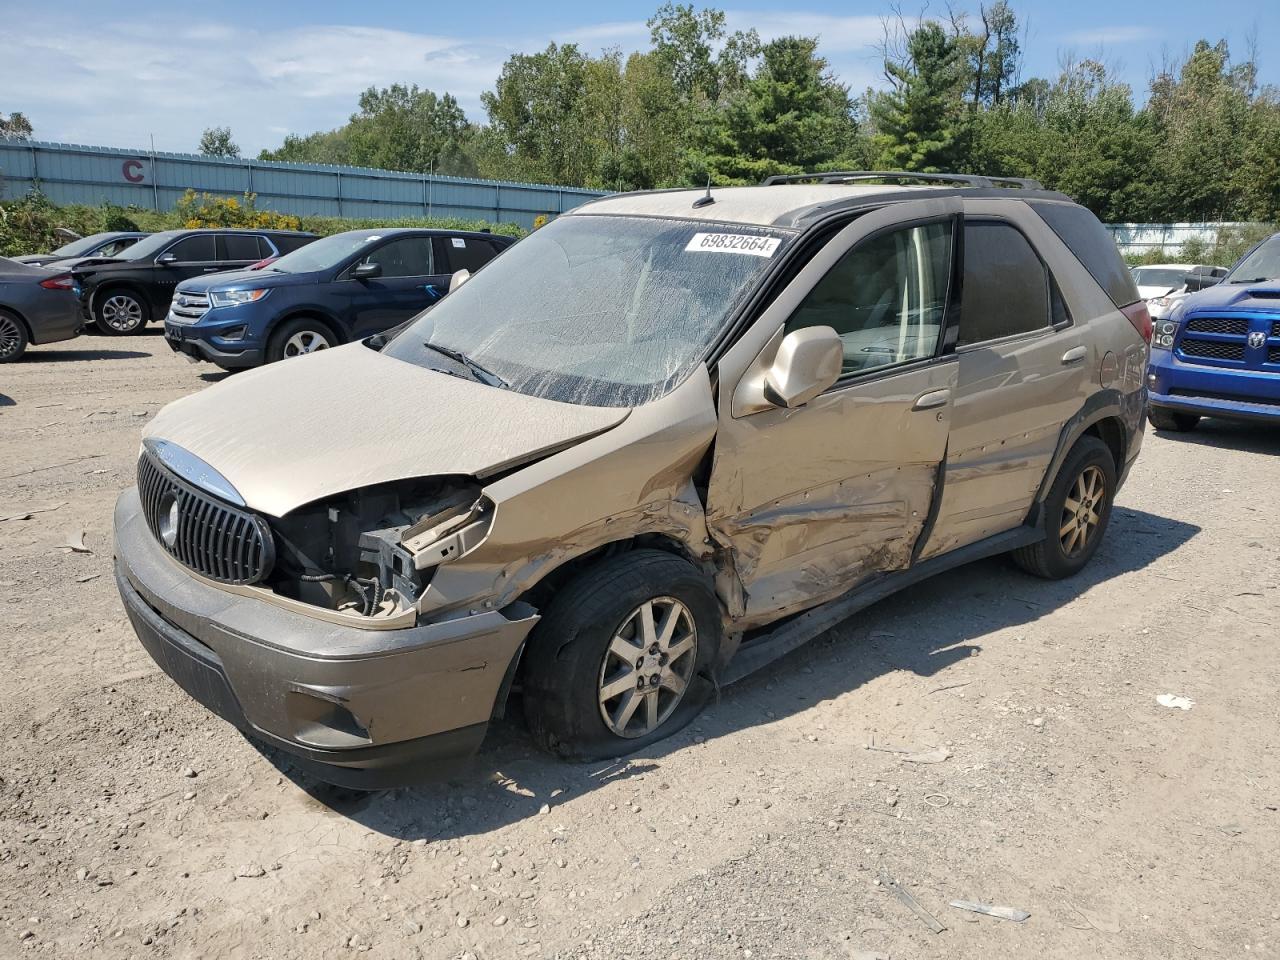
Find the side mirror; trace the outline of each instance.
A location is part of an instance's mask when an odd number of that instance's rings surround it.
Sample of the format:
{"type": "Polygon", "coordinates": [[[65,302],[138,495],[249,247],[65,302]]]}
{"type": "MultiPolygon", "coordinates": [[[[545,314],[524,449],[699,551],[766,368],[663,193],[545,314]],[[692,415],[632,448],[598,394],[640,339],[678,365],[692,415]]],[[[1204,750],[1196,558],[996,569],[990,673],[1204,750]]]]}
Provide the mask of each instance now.
{"type": "Polygon", "coordinates": [[[451,293],[458,289],[470,279],[471,275],[470,271],[466,269],[462,269],[452,274],[447,292],[451,293]]]}
{"type": "Polygon", "coordinates": [[[163,266],[168,266],[177,262],[178,259],[175,253],[171,252],[166,252],[156,259],[156,263],[163,266]]]}
{"type": "Polygon", "coordinates": [[[382,276],[382,264],[374,262],[363,262],[356,266],[352,272],[351,276],[357,280],[366,280],[376,278],[382,276]]]}
{"type": "Polygon", "coordinates": [[[835,330],[827,325],[796,330],[785,335],[778,347],[774,360],[765,375],[763,387],[764,397],[768,402],[778,407],[793,408],[801,406],[813,399],[834,384],[841,376],[843,361],[843,344],[835,330]]]}
{"type": "Polygon", "coordinates": [[[1185,288],[1188,293],[1195,292],[1220,283],[1221,278],[1204,274],[1189,274],[1185,279],[1185,288]]]}

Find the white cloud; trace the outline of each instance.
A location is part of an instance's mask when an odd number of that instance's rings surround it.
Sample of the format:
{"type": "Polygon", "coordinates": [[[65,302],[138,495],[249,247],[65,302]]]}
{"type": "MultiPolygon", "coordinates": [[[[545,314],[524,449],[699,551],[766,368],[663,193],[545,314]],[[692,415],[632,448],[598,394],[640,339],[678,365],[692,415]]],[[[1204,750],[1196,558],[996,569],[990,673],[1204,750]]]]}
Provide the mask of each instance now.
{"type": "Polygon", "coordinates": [[[1133,43],[1146,42],[1158,36],[1159,32],[1155,27],[1144,25],[1117,25],[1076,31],[1066,35],[1062,39],[1068,43],[1089,46],[1117,46],[1133,43]]]}

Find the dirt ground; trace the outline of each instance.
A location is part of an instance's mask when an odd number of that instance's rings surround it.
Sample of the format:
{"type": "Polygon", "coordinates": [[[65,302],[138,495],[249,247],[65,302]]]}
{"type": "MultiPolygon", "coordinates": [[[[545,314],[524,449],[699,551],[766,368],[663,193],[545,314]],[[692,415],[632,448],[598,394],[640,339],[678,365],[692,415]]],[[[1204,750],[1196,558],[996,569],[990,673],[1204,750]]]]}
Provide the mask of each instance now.
{"type": "Polygon", "coordinates": [[[1280,663],[1276,632],[1280,553],[1274,498],[1280,486],[1280,430],[1208,422],[1188,437],[1149,436],[1100,553],[1081,576],[1063,584],[1035,581],[998,559],[955,571],[868,610],[763,673],[727,690],[688,730],[616,765],[570,766],[538,753],[514,720],[497,727],[472,766],[433,786],[368,795],[335,790],[289,775],[161,675],[132,636],[111,577],[110,521],[114,497],[131,482],[141,426],[164,403],[221,379],[213,368],[185,363],[155,333],[127,339],[79,338],[0,371],[0,957],[320,958],[358,953],[390,958],[1081,958],[1280,957],[1280,663]],[[948,905],[957,898],[1029,911],[1023,923],[981,916],[948,905]],[[935,933],[894,892],[904,891],[945,930],[935,933]],[[1188,711],[1157,704],[1162,693],[1193,699],[1188,711]]]}

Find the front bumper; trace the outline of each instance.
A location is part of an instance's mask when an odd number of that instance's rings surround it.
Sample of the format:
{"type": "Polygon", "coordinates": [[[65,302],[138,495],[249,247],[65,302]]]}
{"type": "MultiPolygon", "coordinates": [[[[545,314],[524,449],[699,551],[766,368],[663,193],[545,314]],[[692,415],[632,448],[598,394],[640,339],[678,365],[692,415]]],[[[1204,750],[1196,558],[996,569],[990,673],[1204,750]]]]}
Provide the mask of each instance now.
{"type": "Polygon", "coordinates": [[[1247,420],[1280,421],[1280,374],[1253,369],[1185,363],[1170,351],[1153,352],[1147,378],[1150,406],[1205,416],[1247,420]]]}
{"type": "Polygon", "coordinates": [[[256,597],[234,594],[193,575],[165,553],[146,527],[135,488],[121,494],[115,512],[116,578],[125,609],[144,647],[164,672],[201,704],[254,738],[292,754],[304,768],[326,781],[369,790],[414,782],[432,774],[431,762],[467,756],[478,748],[527,635],[538,619],[532,608],[522,604],[433,624],[393,630],[369,630],[316,619],[256,597]]]}
{"type": "Polygon", "coordinates": [[[211,362],[224,369],[237,369],[261,366],[265,361],[265,351],[252,342],[231,341],[222,339],[214,341],[201,336],[202,331],[191,325],[174,324],[166,320],[164,329],[166,342],[171,349],[192,359],[211,362]]]}

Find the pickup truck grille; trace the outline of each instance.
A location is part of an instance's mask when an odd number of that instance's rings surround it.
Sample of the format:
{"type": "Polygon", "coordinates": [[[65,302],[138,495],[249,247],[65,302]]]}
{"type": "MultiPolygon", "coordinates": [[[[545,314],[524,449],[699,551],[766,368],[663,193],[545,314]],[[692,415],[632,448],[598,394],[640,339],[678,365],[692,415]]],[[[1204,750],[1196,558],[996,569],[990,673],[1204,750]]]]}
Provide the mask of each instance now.
{"type": "Polygon", "coordinates": [[[1244,336],[1248,333],[1250,324],[1247,318],[1200,317],[1191,319],[1187,324],[1186,329],[1189,334],[1198,332],[1244,336]]]}
{"type": "Polygon", "coordinates": [[[173,298],[170,309],[170,318],[174,323],[185,324],[195,324],[210,309],[210,302],[208,297],[200,294],[184,293],[177,293],[173,298]]]}
{"type": "Polygon", "coordinates": [[[145,519],[154,537],[170,555],[200,575],[222,583],[241,585],[259,582],[269,574],[275,562],[275,549],[270,527],[260,516],[232,506],[190,485],[171,472],[144,450],[138,462],[137,481],[145,519]]]}
{"type": "Polygon", "coordinates": [[[1179,348],[1182,354],[1189,357],[1239,361],[1244,359],[1244,341],[1236,342],[1226,342],[1190,339],[1184,337],[1179,348]]]}

